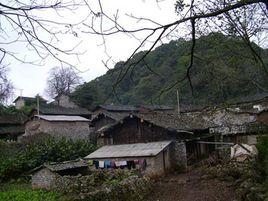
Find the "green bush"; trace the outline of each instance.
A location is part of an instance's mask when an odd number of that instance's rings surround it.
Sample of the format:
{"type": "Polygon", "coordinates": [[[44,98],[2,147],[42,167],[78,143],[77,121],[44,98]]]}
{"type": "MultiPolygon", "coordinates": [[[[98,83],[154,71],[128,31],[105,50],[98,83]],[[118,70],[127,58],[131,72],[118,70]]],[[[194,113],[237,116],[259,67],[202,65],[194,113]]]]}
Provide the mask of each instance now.
{"type": "Polygon", "coordinates": [[[15,190],[3,192],[0,192],[0,201],[54,201],[59,200],[59,196],[57,193],[53,192],[48,192],[40,190],[36,191],[30,190],[15,190]]]}
{"type": "Polygon", "coordinates": [[[264,184],[267,190],[266,189],[267,198],[268,196],[268,136],[266,135],[267,136],[262,136],[258,141],[257,147],[258,149],[259,154],[258,155],[258,168],[261,174],[261,178],[265,179],[263,180],[264,184]]]}
{"type": "Polygon", "coordinates": [[[82,140],[75,141],[64,139],[59,140],[55,140],[52,138],[47,138],[42,142],[26,145],[26,147],[19,152],[15,150],[16,148],[15,144],[11,145],[8,143],[1,142],[0,147],[0,151],[5,149],[7,146],[11,151],[10,146],[14,146],[14,154],[11,153],[7,154],[2,154],[0,158],[0,181],[4,181],[11,178],[15,178],[32,169],[41,165],[46,162],[57,162],[76,159],[80,157],[83,157],[89,154],[95,150],[95,146],[88,141],[82,140]]]}

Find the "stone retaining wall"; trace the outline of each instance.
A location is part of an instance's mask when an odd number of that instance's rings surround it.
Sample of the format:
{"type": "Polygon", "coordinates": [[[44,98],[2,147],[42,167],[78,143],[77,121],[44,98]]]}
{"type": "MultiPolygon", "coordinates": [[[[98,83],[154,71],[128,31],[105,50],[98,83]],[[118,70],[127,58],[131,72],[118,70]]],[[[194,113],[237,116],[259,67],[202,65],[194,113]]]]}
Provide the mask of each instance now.
{"type": "Polygon", "coordinates": [[[120,179],[113,179],[111,174],[110,176],[104,175],[103,179],[99,174],[96,179],[96,175],[92,174],[93,175],[79,176],[68,176],[58,177],[56,182],[56,186],[54,190],[64,193],[70,200],[99,201],[97,200],[104,201],[102,200],[111,201],[119,201],[124,200],[141,201],[145,199],[149,192],[151,188],[151,184],[150,180],[146,177],[140,177],[136,175],[132,175],[120,181],[120,179]]]}

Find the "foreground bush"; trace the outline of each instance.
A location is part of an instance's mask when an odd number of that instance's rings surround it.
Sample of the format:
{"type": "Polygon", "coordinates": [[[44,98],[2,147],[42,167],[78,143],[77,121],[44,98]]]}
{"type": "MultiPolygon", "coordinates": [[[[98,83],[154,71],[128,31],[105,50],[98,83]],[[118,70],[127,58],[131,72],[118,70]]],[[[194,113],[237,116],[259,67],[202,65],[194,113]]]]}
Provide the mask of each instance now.
{"type": "Polygon", "coordinates": [[[267,136],[262,136],[259,140],[257,146],[259,152],[258,159],[258,169],[260,172],[263,179],[263,181],[264,185],[267,190],[266,189],[267,201],[268,199],[268,136],[266,135],[267,136]]]}
{"type": "Polygon", "coordinates": [[[0,201],[55,201],[59,200],[59,196],[57,193],[53,192],[48,192],[40,190],[39,191],[27,190],[11,190],[13,191],[0,192],[0,201]]]}
{"type": "Polygon", "coordinates": [[[80,157],[83,157],[89,154],[95,150],[95,146],[88,141],[82,140],[75,141],[64,139],[59,140],[55,140],[52,138],[46,138],[43,142],[35,143],[27,145],[21,145],[22,147],[19,152],[17,151],[18,147],[16,143],[11,144],[3,142],[0,143],[0,153],[10,152],[0,156],[0,181],[3,181],[20,176],[30,170],[41,165],[46,162],[57,162],[76,159],[80,157]]]}

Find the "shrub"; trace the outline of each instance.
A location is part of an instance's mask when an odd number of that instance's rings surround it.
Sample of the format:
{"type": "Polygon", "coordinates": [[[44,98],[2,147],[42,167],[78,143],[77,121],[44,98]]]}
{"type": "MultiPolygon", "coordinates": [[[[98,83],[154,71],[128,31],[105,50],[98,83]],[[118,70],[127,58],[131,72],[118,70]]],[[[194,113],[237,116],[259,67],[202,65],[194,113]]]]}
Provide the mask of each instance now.
{"type": "MultiPolygon", "coordinates": [[[[259,152],[258,157],[258,167],[261,173],[262,178],[264,178],[264,182],[267,190],[268,188],[268,136],[262,136],[258,141],[257,147],[259,152]]],[[[268,194],[268,189],[267,192],[268,194]]]]}
{"type": "Polygon", "coordinates": [[[0,201],[30,201],[28,200],[35,201],[54,201],[59,200],[59,196],[57,193],[53,192],[48,192],[40,190],[36,191],[30,190],[11,190],[13,191],[0,192],[0,201]]]}
{"type": "Polygon", "coordinates": [[[95,150],[95,146],[88,141],[84,140],[80,140],[76,141],[68,140],[64,138],[60,140],[55,140],[50,137],[41,142],[26,145],[20,152],[16,151],[17,147],[16,144],[12,144],[1,142],[0,147],[0,151],[5,150],[8,146],[9,152],[13,152],[12,147],[14,148],[14,154],[10,153],[6,154],[2,154],[0,158],[0,181],[7,180],[11,178],[15,178],[32,169],[41,165],[46,162],[57,162],[76,159],[80,157],[83,157],[89,154],[95,150]]]}

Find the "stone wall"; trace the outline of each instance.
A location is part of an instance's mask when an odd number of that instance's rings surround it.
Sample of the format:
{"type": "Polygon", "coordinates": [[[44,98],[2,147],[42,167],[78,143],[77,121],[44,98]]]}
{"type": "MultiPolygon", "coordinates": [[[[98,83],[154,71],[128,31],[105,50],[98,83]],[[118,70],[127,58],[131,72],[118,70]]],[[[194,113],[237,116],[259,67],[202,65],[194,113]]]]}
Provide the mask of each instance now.
{"type": "Polygon", "coordinates": [[[46,168],[42,169],[33,174],[32,179],[32,188],[35,189],[43,189],[50,190],[55,188],[56,186],[56,181],[58,177],[59,179],[59,175],[56,175],[58,174],[52,172],[46,168]]]}
{"type": "Polygon", "coordinates": [[[149,192],[151,187],[151,183],[149,179],[145,177],[139,177],[135,175],[129,176],[126,178],[121,180],[119,179],[109,180],[112,175],[107,175],[107,172],[102,179],[99,174],[97,177],[99,177],[96,179],[94,174],[85,176],[68,176],[60,177],[57,181],[57,187],[54,189],[65,194],[72,200],[88,200],[86,201],[92,200],[96,201],[100,200],[113,201],[123,201],[127,200],[140,201],[144,200],[149,192]],[[101,182],[105,180],[107,182],[101,182]]]}
{"type": "Polygon", "coordinates": [[[42,133],[46,133],[56,138],[61,138],[65,137],[65,138],[74,140],[81,139],[89,139],[90,131],[89,125],[88,122],[51,122],[40,119],[38,120],[33,120],[26,123],[25,128],[25,136],[33,136],[42,133]]]}

